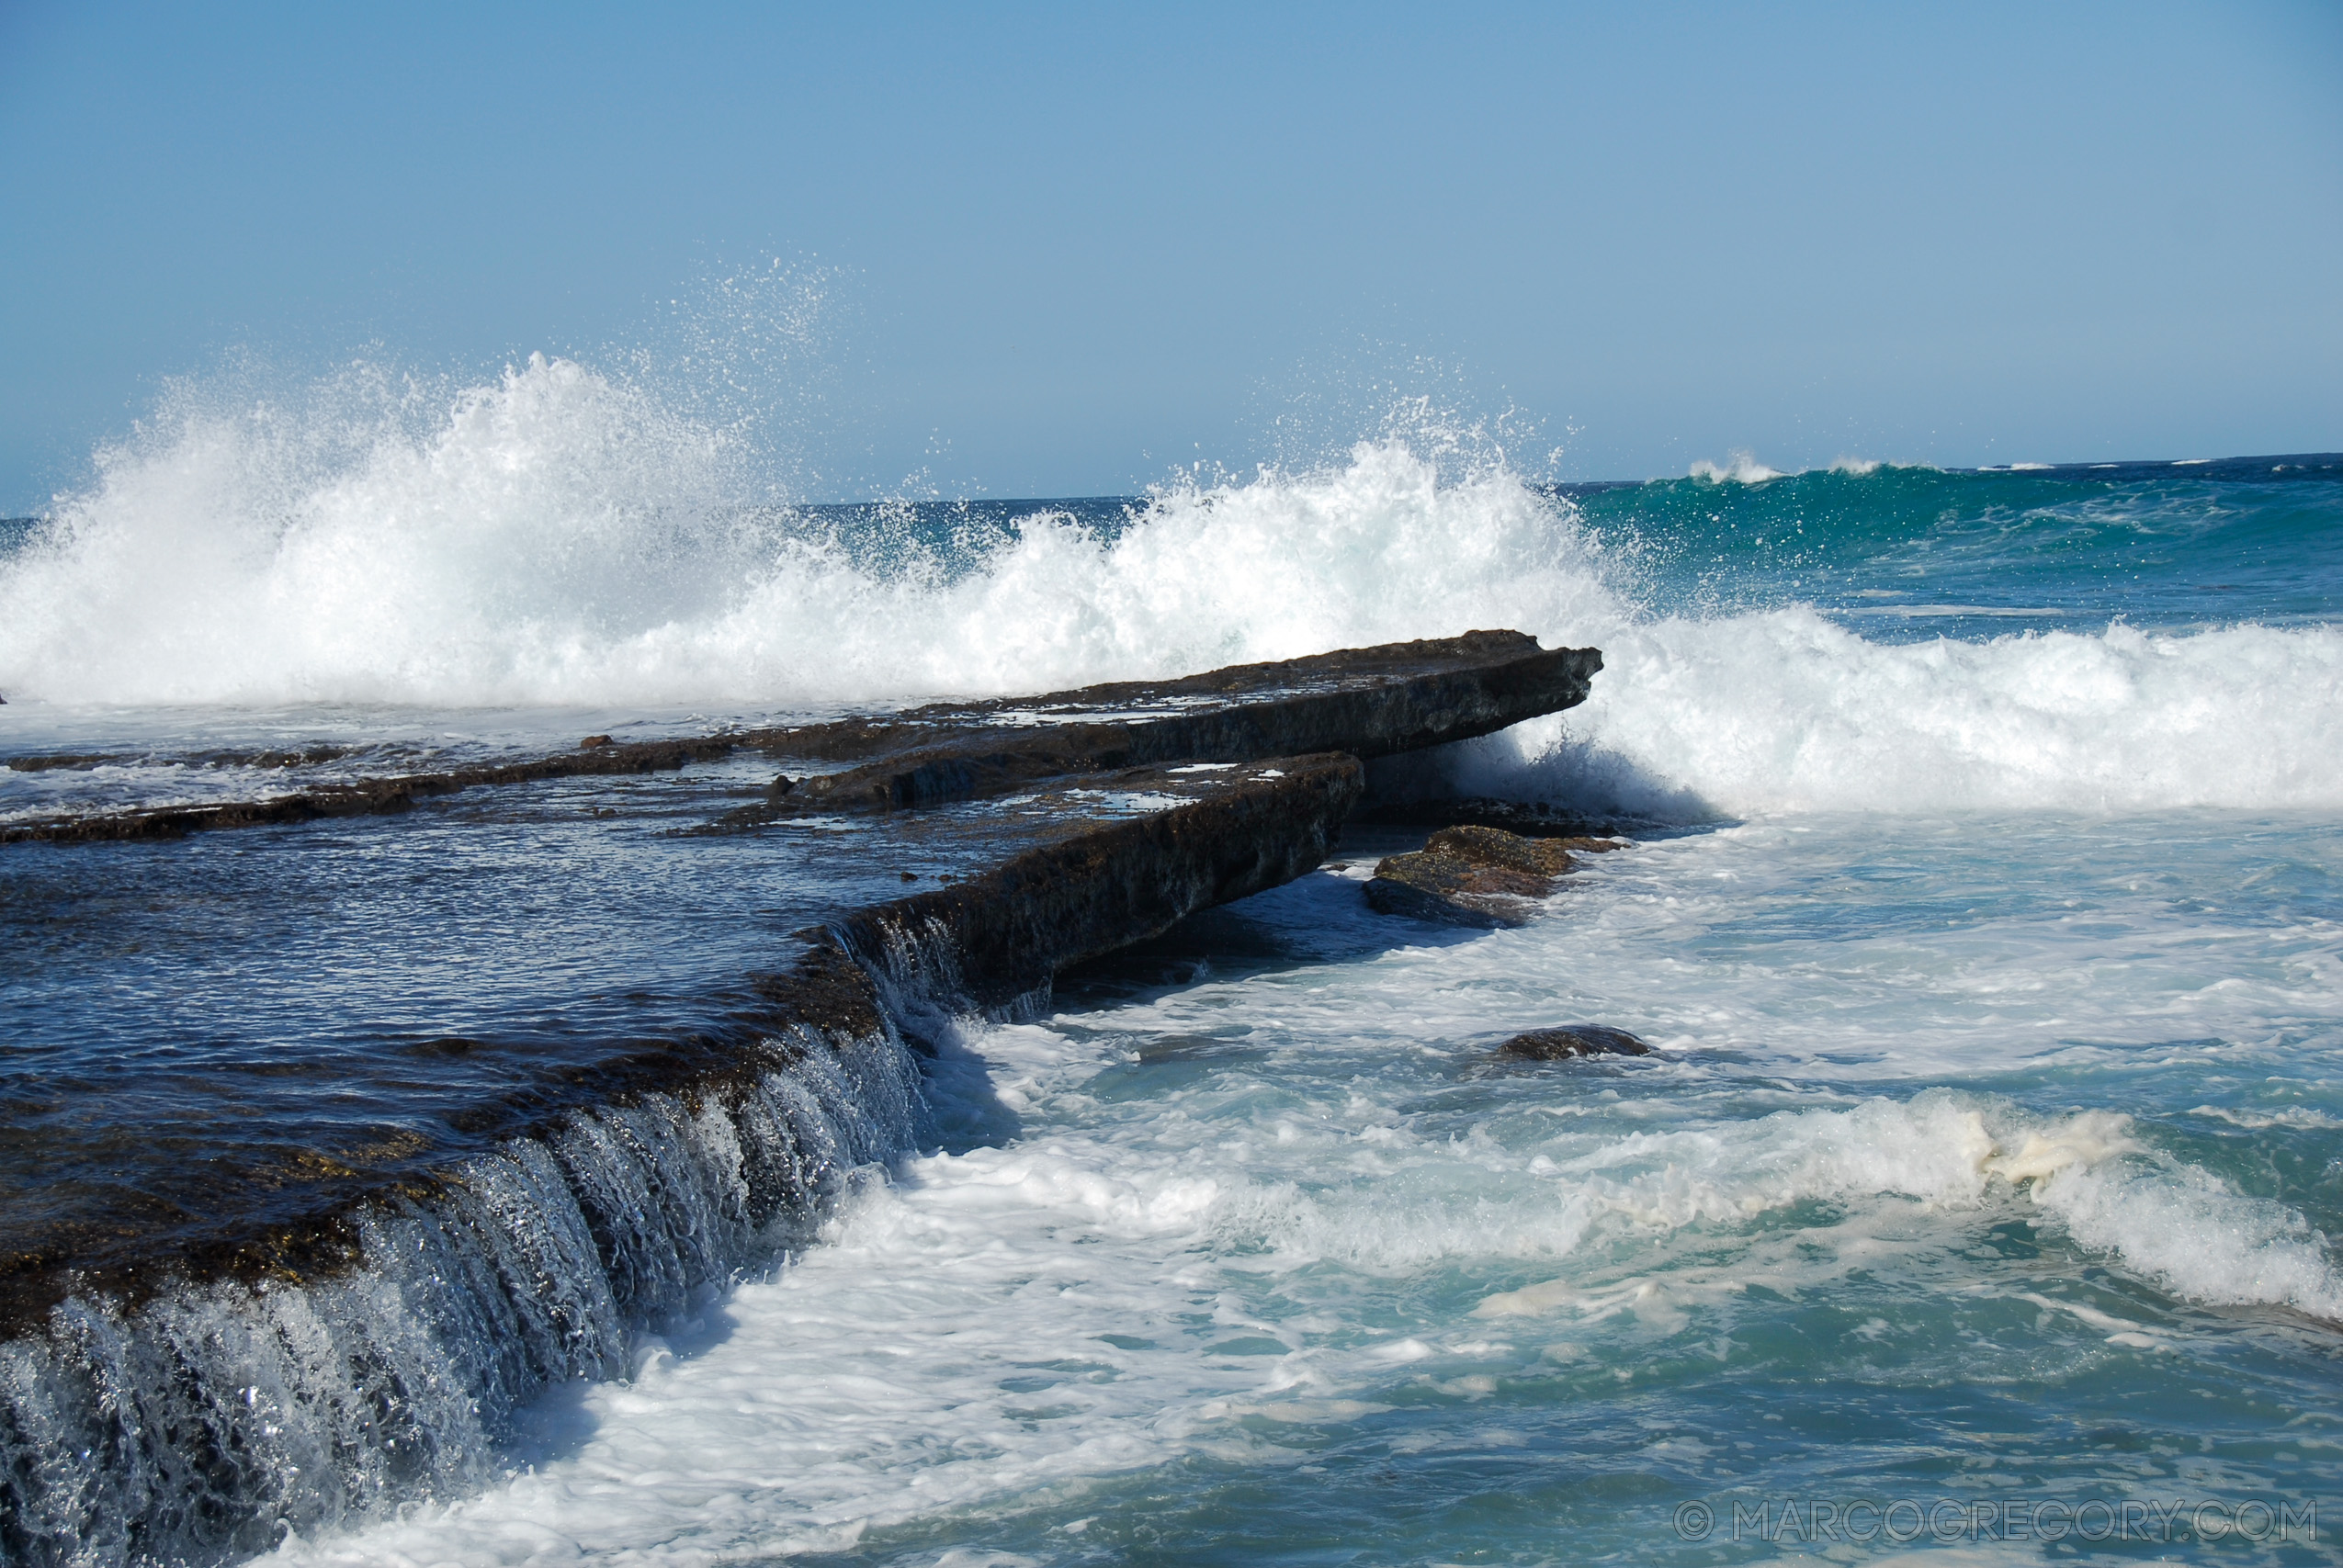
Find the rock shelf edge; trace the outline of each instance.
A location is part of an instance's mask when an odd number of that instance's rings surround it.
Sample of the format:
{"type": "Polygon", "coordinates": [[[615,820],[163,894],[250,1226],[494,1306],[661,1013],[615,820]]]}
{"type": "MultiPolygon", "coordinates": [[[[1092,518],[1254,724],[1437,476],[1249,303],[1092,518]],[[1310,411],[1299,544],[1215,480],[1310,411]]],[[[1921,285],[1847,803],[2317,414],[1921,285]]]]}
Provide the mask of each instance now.
{"type": "MultiPolygon", "coordinates": [[[[28,1562],[225,1561],[266,1547],[277,1519],[308,1532],[369,1517],[406,1495],[466,1491],[514,1412],[556,1382],[623,1374],[630,1336],[806,1239],[852,1168],[911,1147],[918,1074],[903,1002],[1002,1012],[1041,998],[1062,969],[1160,934],[1190,914],[1289,882],[1325,861],[1365,790],[1364,759],[1480,735],[1582,702],[1602,658],[1594,649],[1544,650],[1522,633],[1484,632],[1184,678],[633,748],[598,744],[484,777],[443,776],[351,797],[351,810],[434,812],[431,797],[478,785],[679,766],[753,746],[778,759],[860,760],[809,797],[872,824],[862,854],[952,846],[968,870],[900,897],[846,909],[798,934],[719,1025],[594,1064],[555,1099],[484,1111],[499,1139],[490,1153],[390,1169],[323,1168],[294,1217],[123,1245],[66,1234],[0,1257],[0,1554],[28,1562]]],[[[208,822],[94,818],[46,840],[103,855],[106,842],[337,814],[268,801],[208,822]]],[[[732,832],[809,832],[789,790],[732,832]]]]}

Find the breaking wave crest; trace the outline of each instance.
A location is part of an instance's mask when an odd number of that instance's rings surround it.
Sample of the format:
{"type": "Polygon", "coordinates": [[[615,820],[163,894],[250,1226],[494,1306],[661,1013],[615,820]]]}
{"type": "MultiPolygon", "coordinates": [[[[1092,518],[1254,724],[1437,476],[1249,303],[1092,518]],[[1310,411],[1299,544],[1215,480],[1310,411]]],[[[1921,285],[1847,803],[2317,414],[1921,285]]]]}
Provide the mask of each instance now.
{"type": "MultiPolygon", "coordinates": [[[[515,1562],[607,1554],[623,1562],[714,1561],[855,1549],[867,1530],[1162,1464],[1186,1454],[1274,1455],[1277,1430],[1346,1424],[1434,1395],[1488,1398],[1497,1380],[1451,1375],[1544,1339],[1556,1362],[1585,1357],[1647,1376],[1653,1360],[1715,1355],[1755,1286],[1775,1299],[1854,1294],[1918,1325],[1930,1313],[1940,1259],[1986,1218],[2032,1212],[2196,1301],[2264,1303],[2331,1316],[2340,1303],[2333,1268],[2298,1214],[2141,1149],[2122,1119],[2098,1113],[2040,1120],[1945,1092],[1622,1136],[1561,1137],[1522,1147],[1411,1131],[1351,1080],[1305,1128],[1285,1121],[1294,1105],[1254,1097],[1258,1118],[1058,1129],[1051,1136],[911,1160],[907,1179],[858,1192],[800,1266],[733,1296],[734,1335],[702,1361],[650,1363],[630,1386],[594,1393],[588,1444],[478,1497],[425,1504],[365,1531],[289,1542],[280,1561],[307,1563],[515,1562]],[[1503,1273],[1509,1261],[1556,1276],[1484,1296],[1443,1333],[1436,1314],[1351,1317],[1363,1279],[1503,1273]],[[1624,1232],[1642,1241],[1631,1258],[1603,1244],[1624,1232]],[[2185,1192],[2198,1207],[2175,1229],[2172,1202],[2185,1192]]],[[[2179,1349],[2197,1328],[2148,1300],[2092,1296],[2023,1273],[1999,1286],[2003,1308],[2064,1315],[2078,1337],[2141,1350],[2179,1349]]],[[[1050,1030],[1035,1024],[990,1033],[1002,1077],[1047,1094],[1018,1068],[1052,1059],[1050,1030]]]]}
{"type": "MultiPolygon", "coordinates": [[[[1230,1244],[1296,1268],[1324,1258],[1375,1271],[1408,1269],[1449,1260],[1572,1256],[1606,1235],[1742,1225],[1813,1202],[1862,1205],[1882,1199],[1915,1200],[1925,1211],[1971,1211],[2020,1198],[2055,1221],[2081,1247],[2110,1255],[2192,1303],[2286,1306],[2331,1322],[2343,1322],[2343,1284],[2323,1239],[2293,1208],[2241,1192],[2212,1172],[2143,1145],[2130,1118],[2100,1111],[2043,1119],[1941,1089],[1904,1100],[1872,1098],[1849,1109],[1783,1111],[1764,1118],[1606,1138],[1575,1153],[1557,1145],[1522,1168],[1535,1188],[1511,1188],[1502,1203],[1472,1188],[1412,1193],[1416,1205],[1388,1202],[1386,1184],[1307,1191],[1292,1183],[1249,1190],[1234,1179],[1208,1213],[1230,1244]]],[[[1581,1300],[1580,1285],[1564,1281],[1485,1299],[1481,1316],[1537,1313],[1581,1300]]],[[[1513,1179],[1517,1158],[1489,1147],[1466,1151],[1513,1179]]]]}
{"type": "Polygon", "coordinates": [[[2275,629],[2247,625],[2174,636],[2145,633],[2117,622],[2100,633],[2050,632],[1983,641],[1873,644],[1803,607],[1704,622],[1672,620],[1619,625],[1603,645],[1607,665],[1585,707],[1476,744],[1448,764],[1448,782],[1467,793],[1540,797],[1668,819],[1797,810],[2147,810],[2176,807],[2332,807],[2343,800],[2343,634],[2331,627],[2275,629]]]}
{"type": "Polygon", "coordinates": [[[2175,636],[2110,626],[1970,642],[1872,643],[1803,605],[1710,617],[1664,613],[1637,576],[1637,541],[1587,519],[1472,446],[1387,435],[1323,470],[1165,488],[1105,529],[1041,506],[993,538],[913,526],[882,552],[814,513],[770,504],[737,432],[676,412],[640,386],[569,361],[538,359],[436,401],[397,378],[353,371],[298,408],[172,400],[131,439],[101,454],[96,479],[0,564],[0,693],[62,704],[795,705],[1050,688],[1499,626],[1604,649],[1608,665],[1586,707],[1454,758],[1456,785],[1662,817],[1817,808],[2334,807],[2343,791],[2343,633],[2246,625],[2175,636]]]}

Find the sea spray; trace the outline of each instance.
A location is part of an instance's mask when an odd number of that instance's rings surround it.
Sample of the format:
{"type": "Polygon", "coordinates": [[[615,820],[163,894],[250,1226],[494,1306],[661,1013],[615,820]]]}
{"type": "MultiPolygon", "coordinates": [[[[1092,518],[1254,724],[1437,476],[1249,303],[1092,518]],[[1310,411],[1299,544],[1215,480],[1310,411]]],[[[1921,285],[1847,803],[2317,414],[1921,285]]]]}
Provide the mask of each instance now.
{"type": "Polygon", "coordinates": [[[2197,807],[2331,808],[2343,802],[2343,633],[2331,628],[2226,627],[2172,637],[2115,625],[2100,633],[2020,634],[1984,642],[1870,643],[1810,610],[1794,609],[1703,622],[1670,619],[1615,627],[1603,639],[1607,672],[1584,708],[1460,748],[1441,771],[1441,789],[1683,821],[1715,816],[1826,810],[1909,812],[2011,808],[2114,813],[2197,807]]]}
{"type": "MultiPolygon", "coordinates": [[[[1688,481],[1571,500],[1528,484],[1490,450],[1403,430],[1361,445],[1328,468],[1167,487],[1105,527],[1043,505],[990,533],[911,510],[878,530],[763,502],[737,430],[675,412],[640,384],[568,361],[537,359],[435,405],[407,383],[354,373],[299,408],[167,408],[0,568],[0,692],[55,706],[94,704],[745,705],[766,708],[1077,685],[1500,626],[1605,650],[1610,668],[1587,707],[1455,760],[1457,788],[1681,820],[1799,809],[2333,807],[2343,793],[2343,640],[2329,626],[1988,623],[1986,639],[1879,637],[1929,621],[1863,619],[1801,602],[1711,607],[1674,566],[1711,513],[1726,555],[1796,538],[1784,568],[1827,579],[1918,538],[1917,572],[2038,526],[2046,560],[2064,539],[2136,537],[2144,548],[2196,551],[2205,528],[2153,485],[2133,513],[2064,479],[1997,524],[2006,487],[2051,479],[1894,469],[1688,481]],[[1977,518],[1960,511],[1961,486],[1982,487],[1977,518]],[[1883,534],[1873,502],[1907,522],[1883,534]]],[[[2202,548],[2281,549],[2275,524],[2202,548]]]]}
{"type": "Polygon", "coordinates": [[[871,552],[806,515],[775,513],[730,492],[725,434],[668,413],[639,389],[566,361],[535,362],[461,395],[443,423],[418,431],[404,399],[380,412],[373,434],[309,439],[290,457],[272,418],[180,419],[108,457],[95,489],[65,502],[37,543],[0,567],[0,687],[58,702],[675,703],[724,700],[783,704],[1027,690],[1195,670],[1488,626],[1545,625],[1606,603],[1585,543],[1546,500],[1500,469],[1451,473],[1397,442],[1360,448],[1347,466],[1303,479],[1166,491],[1114,538],[1041,508],[1006,537],[871,552]]]}

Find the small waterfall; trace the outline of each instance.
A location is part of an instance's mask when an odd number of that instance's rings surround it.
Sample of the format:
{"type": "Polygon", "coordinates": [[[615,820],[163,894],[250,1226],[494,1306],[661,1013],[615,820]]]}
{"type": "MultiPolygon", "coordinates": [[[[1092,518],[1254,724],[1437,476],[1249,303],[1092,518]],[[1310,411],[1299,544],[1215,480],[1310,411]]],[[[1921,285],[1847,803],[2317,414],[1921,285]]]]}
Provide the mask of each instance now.
{"type": "Polygon", "coordinates": [[[75,1296],[53,1311],[47,1334],[0,1344],[0,1559],[58,1566],[214,1563],[269,1549],[288,1527],[302,1534],[353,1524],[402,1500],[475,1491],[499,1472],[525,1407],[560,1382],[626,1376],[633,1339],[708,1303],[736,1277],[802,1245],[853,1171],[912,1146],[922,1099],[917,1062],[891,1021],[860,1038],[838,1042],[801,1026],[756,1046],[750,1070],[692,1092],[651,1093],[577,1114],[463,1165],[428,1195],[383,1201],[355,1219],[363,1263],[345,1274],[307,1282],[213,1283],[170,1290],[134,1308],[75,1296]]]}

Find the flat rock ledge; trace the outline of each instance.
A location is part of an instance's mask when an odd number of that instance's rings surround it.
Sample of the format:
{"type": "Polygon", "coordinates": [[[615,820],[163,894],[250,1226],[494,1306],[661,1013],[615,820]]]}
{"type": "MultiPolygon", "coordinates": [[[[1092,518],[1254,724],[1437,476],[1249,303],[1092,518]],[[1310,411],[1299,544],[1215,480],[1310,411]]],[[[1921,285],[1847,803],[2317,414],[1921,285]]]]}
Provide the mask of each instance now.
{"type": "MultiPolygon", "coordinates": [[[[628,1327],[652,1322],[811,1228],[837,1187],[834,1145],[786,1113],[853,1064],[921,1049],[905,1019],[930,1005],[1017,1009],[1067,966],[1160,933],[1193,912],[1286,883],[1322,863],[1364,793],[1364,759],[1480,734],[1579,702],[1602,660],[1593,649],[1545,651],[1518,633],[1477,634],[1190,678],[780,730],[624,746],[593,735],[573,752],[505,765],[345,784],[266,801],[17,825],[0,841],[95,845],[70,854],[175,854],[166,844],[109,852],[104,843],[336,816],[413,812],[382,831],[404,834],[458,789],[671,769],[757,746],[777,759],[858,765],[809,775],[720,830],[757,835],[776,865],[789,860],[790,835],[935,885],[891,900],[837,909],[774,948],[772,973],[741,976],[684,1037],[646,1039],[490,1103],[471,1103],[378,1161],[308,1159],[201,1223],[112,1211],[82,1226],[21,1226],[0,1249],[0,1320],[14,1382],[0,1390],[0,1436],[54,1430],[48,1450],[84,1453],[81,1466],[0,1465],[0,1557],[49,1562],[107,1560],[85,1547],[91,1520],[104,1512],[144,1561],[237,1562],[267,1550],[282,1519],[308,1531],[364,1497],[368,1477],[429,1473],[433,1446],[454,1435],[411,1424],[400,1390],[452,1376],[483,1433],[556,1383],[623,1371],[628,1327]],[[232,1287],[309,1290],[366,1268],[376,1220],[403,1215],[439,1247],[416,1294],[364,1293],[333,1358],[303,1359],[271,1395],[298,1403],[339,1446],[313,1475],[260,1465],[279,1441],[249,1346],[268,1347],[274,1306],[198,1331],[176,1288],[199,1285],[202,1314],[251,1299],[232,1287]],[[520,1191],[579,1220],[575,1246],[530,1243],[536,1212],[512,1206],[520,1191]]],[[[1596,840],[1527,840],[1490,829],[1454,828],[1381,884],[1461,910],[1534,899],[1596,840]]]]}
{"type": "MultiPolygon", "coordinates": [[[[733,830],[817,813],[903,809],[1008,794],[1052,780],[1168,763],[1237,763],[1333,751],[1368,760],[1479,736],[1583,702],[1603,660],[1596,649],[1542,649],[1535,638],[1517,631],[1485,631],[1233,667],[1166,681],[1111,683],[1030,697],[937,704],[879,716],[628,742],[600,733],[549,756],[324,781],[252,799],[62,815],[0,823],[0,845],[170,840],[194,833],[407,812],[426,801],[469,790],[533,784],[559,779],[653,773],[756,751],[789,765],[759,803],[730,813],[717,828],[733,830]]],[[[321,747],[295,752],[207,752],[172,760],[96,753],[0,757],[0,765],[19,773],[85,768],[138,760],[297,768],[348,759],[356,748],[321,747]]]]}
{"type": "Polygon", "coordinates": [[[1364,889],[1369,905],[1386,914],[1484,928],[1517,927],[1538,915],[1540,904],[1579,863],[1577,856],[1613,852],[1627,847],[1624,841],[1579,836],[1531,838],[1488,826],[1469,825],[1446,828],[1432,835],[1421,851],[1385,858],[1364,889]]]}
{"type": "Polygon", "coordinates": [[[1534,638],[1511,630],[1475,633],[1231,668],[1172,681],[1108,684],[1036,697],[923,708],[880,722],[851,721],[795,730],[768,742],[767,750],[840,758],[867,746],[880,753],[875,760],[835,773],[778,780],[764,807],[735,814],[747,822],[806,811],[891,810],[1006,793],[1045,779],[1163,763],[1231,763],[1330,750],[1372,759],[1484,735],[1582,702],[1602,658],[1594,649],[1542,649],[1534,638]]]}
{"type": "MultiPolygon", "coordinates": [[[[1365,789],[1362,758],[1463,738],[1581,702],[1602,658],[1595,649],[1543,650],[1520,633],[1483,632],[1142,684],[687,741],[581,747],[576,754],[432,778],[377,781],[327,805],[314,794],[238,807],[81,818],[15,836],[59,844],[171,838],[188,831],[385,810],[421,812],[426,798],[480,785],[673,768],[756,744],[782,756],[879,750],[881,764],[831,792],[830,815],[849,805],[931,807],[882,813],[855,853],[957,868],[938,886],[880,904],[842,908],[776,953],[775,971],[743,977],[691,1037],[652,1041],[449,1117],[446,1136],[419,1136],[365,1167],[327,1160],[274,1174],[242,1216],[193,1225],[167,1216],[11,1235],[0,1248],[0,1335],[25,1333],[76,1292],[134,1306],[165,1286],[221,1279],[291,1283],[335,1274],[360,1262],[357,1217],[379,1202],[427,1203],[485,1141],[556,1136],[577,1114],[662,1094],[731,1113],[767,1076],[814,1051],[840,1051],[894,1026],[884,987],[906,982],[949,1004],[1013,1009],[1068,966],[1158,935],[1192,913],[1291,881],[1323,862],[1365,789]],[[901,784],[968,753],[959,741],[985,746],[966,789],[901,784]],[[1091,764],[1136,755],[1153,763],[1097,772],[1091,764]],[[1317,743],[1314,750],[1273,750],[1296,739],[1317,743]],[[1104,723],[1119,702],[1140,711],[1104,723]]],[[[786,811],[730,829],[782,834],[819,830],[786,811]]]]}

